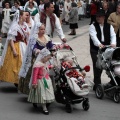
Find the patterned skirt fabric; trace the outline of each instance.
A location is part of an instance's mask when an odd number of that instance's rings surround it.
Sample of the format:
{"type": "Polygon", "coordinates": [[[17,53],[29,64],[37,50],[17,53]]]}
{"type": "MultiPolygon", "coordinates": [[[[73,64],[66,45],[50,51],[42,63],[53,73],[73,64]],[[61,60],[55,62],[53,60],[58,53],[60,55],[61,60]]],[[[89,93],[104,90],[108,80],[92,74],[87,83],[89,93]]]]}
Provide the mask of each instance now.
{"type": "Polygon", "coordinates": [[[53,102],[55,98],[54,95],[52,83],[50,78],[48,81],[47,79],[48,88],[46,88],[45,89],[43,80],[38,80],[38,87],[35,89],[31,87],[30,92],[28,98],[28,102],[35,103],[49,103],[53,102]]]}
{"type": "Polygon", "coordinates": [[[18,74],[22,63],[21,54],[19,42],[14,44],[16,51],[18,54],[18,56],[16,57],[13,56],[13,52],[9,43],[8,46],[6,54],[4,61],[3,67],[2,65],[0,68],[0,80],[3,80],[4,81],[18,84],[19,79],[18,74]]]}
{"type": "Polygon", "coordinates": [[[35,61],[35,60],[34,56],[32,59],[31,66],[29,69],[27,74],[25,78],[22,77],[20,78],[18,87],[19,91],[23,93],[23,94],[27,94],[28,95],[30,90],[29,89],[29,83],[31,78],[32,70],[33,65],[35,61]]]}
{"type": "Polygon", "coordinates": [[[21,92],[24,94],[27,94],[28,95],[30,90],[29,89],[29,84],[32,72],[32,68],[33,64],[29,69],[29,70],[25,78],[20,77],[22,78],[20,78],[18,88],[20,91],[21,92]]]}

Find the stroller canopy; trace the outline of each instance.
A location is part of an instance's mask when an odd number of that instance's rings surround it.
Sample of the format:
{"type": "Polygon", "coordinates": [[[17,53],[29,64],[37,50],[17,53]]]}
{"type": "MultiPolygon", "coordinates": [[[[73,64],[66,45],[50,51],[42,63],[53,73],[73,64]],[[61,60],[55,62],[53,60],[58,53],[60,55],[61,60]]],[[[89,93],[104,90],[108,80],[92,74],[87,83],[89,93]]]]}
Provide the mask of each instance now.
{"type": "Polygon", "coordinates": [[[96,63],[96,66],[101,69],[106,69],[106,65],[105,60],[107,63],[109,67],[111,64],[114,65],[118,65],[119,64],[120,66],[120,48],[118,47],[114,48],[108,48],[104,51],[102,52],[98,52],[98,59],[96,63]]]}

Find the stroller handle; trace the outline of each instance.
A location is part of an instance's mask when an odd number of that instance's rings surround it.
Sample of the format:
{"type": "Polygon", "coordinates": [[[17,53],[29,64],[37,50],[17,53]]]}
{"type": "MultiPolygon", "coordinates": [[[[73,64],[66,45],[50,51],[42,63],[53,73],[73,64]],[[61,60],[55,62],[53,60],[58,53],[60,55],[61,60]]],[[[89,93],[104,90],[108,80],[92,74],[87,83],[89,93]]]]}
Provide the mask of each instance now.
{"type": "Polygon", "coordinates": [[[106,50],[106,49],[111,47],[111,45],[105,45],[105,46],[101,48],[102,47],[99,47],[99,51],[103,51],[102,52],[106,50]]]}

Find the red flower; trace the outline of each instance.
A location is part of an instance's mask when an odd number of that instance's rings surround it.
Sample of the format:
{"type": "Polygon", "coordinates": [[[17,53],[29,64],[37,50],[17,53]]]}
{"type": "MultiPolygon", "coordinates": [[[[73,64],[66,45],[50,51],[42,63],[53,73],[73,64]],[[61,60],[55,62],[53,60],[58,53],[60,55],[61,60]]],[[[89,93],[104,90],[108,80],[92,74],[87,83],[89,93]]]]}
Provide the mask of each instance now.
{"type": "Polygon", "coordinates": [[[87,64],[84,68],[85,71],[88,72],[90,71],[90,66],[88,65],[87,64]]]}

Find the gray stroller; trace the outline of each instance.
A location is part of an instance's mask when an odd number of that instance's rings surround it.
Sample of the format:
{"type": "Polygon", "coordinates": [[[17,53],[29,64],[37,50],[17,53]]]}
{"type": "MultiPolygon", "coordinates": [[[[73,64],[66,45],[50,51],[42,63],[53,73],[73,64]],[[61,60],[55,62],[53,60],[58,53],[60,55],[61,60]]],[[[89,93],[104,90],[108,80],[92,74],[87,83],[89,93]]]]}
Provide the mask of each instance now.
{"type": "Polygon", "coordinates": [[[119,70],[120,62],[120,49],[119,47],[113,48],[112,48],[109,46],[105,46],[104,48],[100,49],[99,48],[98,55],[98,59],[96,63],[96,65],[98,68],[106,71],[106,73],[110,79],[110,82],[106,84],[102,85],[104,84],[99,84],[96,89],[95,94],[96,92],[96,96],[98,99],[102,99],[104,97],[104,93],[105,94],[109,97],[113,99],[116,103],[119,103],[120,101],[120,77],[119,73],[120,69],[119,70]],[[117,73],[116,70],[116,66],[117,68],[117,73]]]}

